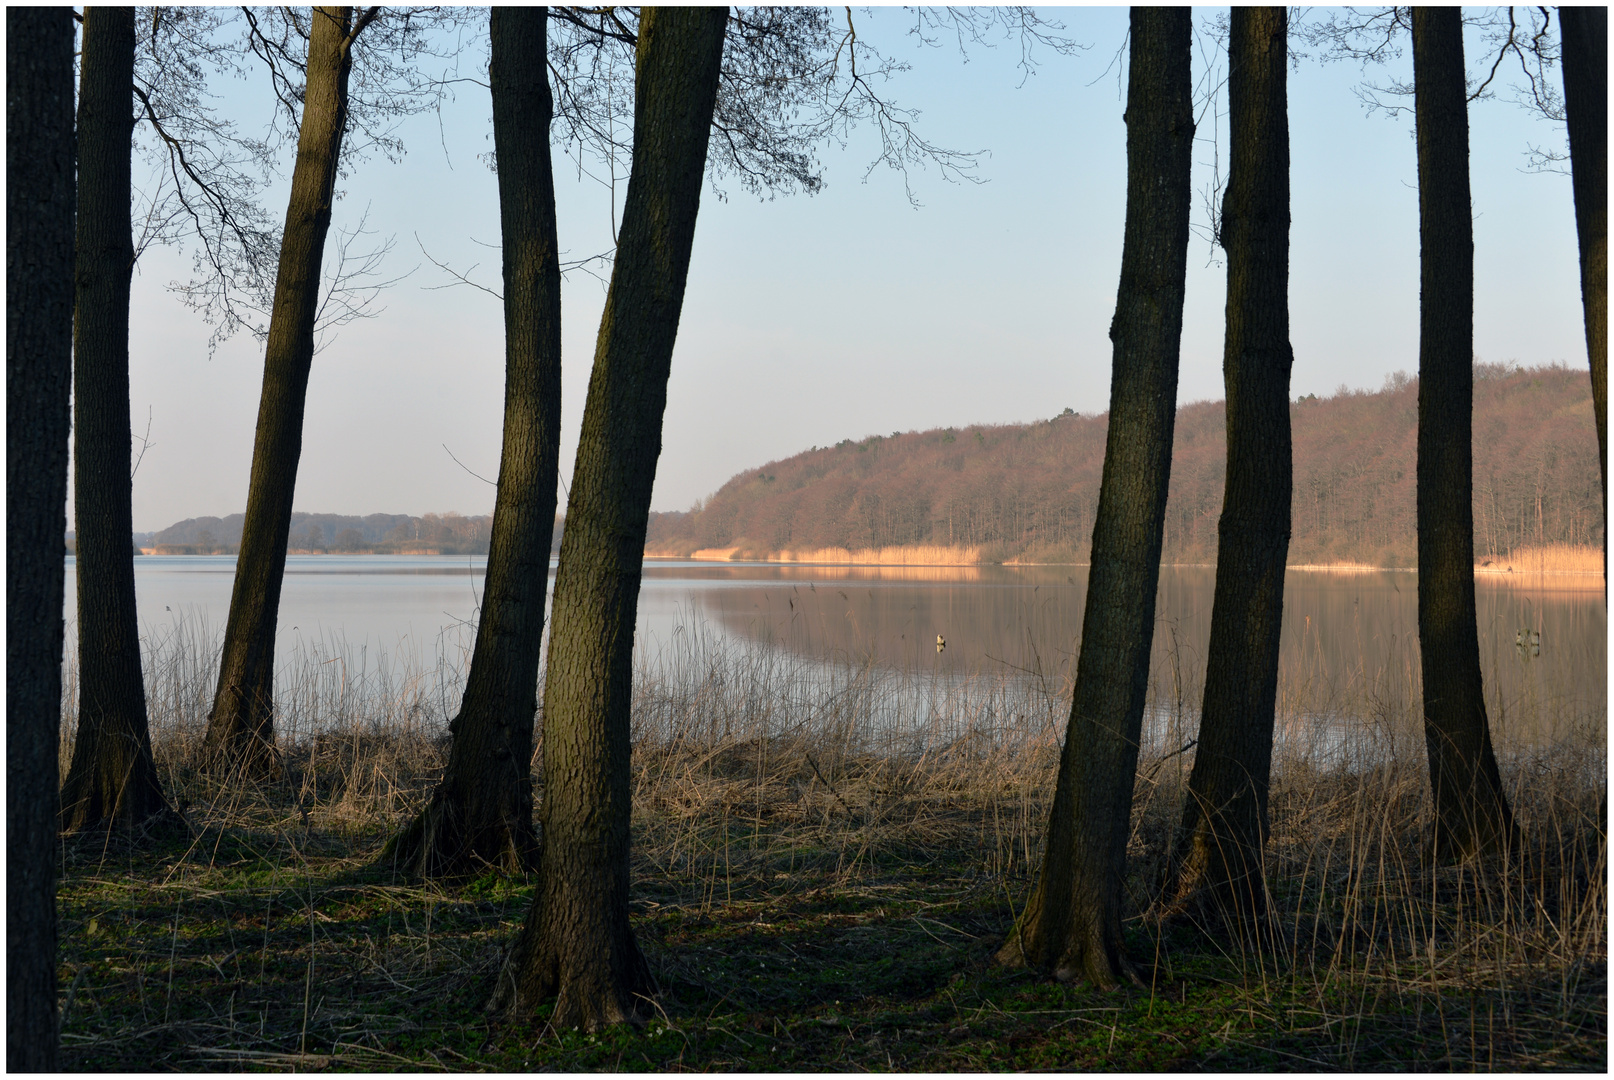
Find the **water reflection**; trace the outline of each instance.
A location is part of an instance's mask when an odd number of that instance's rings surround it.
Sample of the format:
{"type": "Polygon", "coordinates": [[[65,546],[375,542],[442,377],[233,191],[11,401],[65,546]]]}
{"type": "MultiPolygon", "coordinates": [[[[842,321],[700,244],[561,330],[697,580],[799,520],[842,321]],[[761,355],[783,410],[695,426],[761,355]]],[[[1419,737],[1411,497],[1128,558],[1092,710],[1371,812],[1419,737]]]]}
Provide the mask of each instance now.
{"type": "MultiPolygon", "coordinates": [[[[971,687],[1001,686],[1021,703],[1001,708],[1064,720],[1078,648],[1087,577],[1086,567],[956,567],[784,565],[646,560],[639,606],[637,661],[642,669],[688,654],[692,638],[782,655],[834,682],[860,671],[901,690],[915,716],[951,711],[971,687]]],[[[277,637],[277,684],[283,693],[317,671],[350,686],[371,668],[433,680],[434,714],[453,715],[474,638],[486,560],[448,557],[294,556],[288,560],[277,637]]],[[[1291,569],[1287,576],[1280,660],[1278,735],[1284,745],[1363,758],[1409,742],[1421,750],[1416,575],[1402,572],[1335,573],[1291,569]]],[[[1607,613],[1599,589],[1569,587],[1569,579],[1481,574],[1476,585],[1481,659],[1493,735],[1503,752],[1520,753],[1553,744],[1603,746],[1607,711],[1607,613]]],[[[1214,587],[1211,567],[1166,567],[1161,573],[1149,688],[1148,748],[1173,751],[1193,739],[1202,691],[1214,587]]],[[[228,557],[155,557],[136,560],[136,587],[147,654],[183,640],[214,656],[228,609],[235,559],[228,557]]],[[[67,657],[74,656],[74,574],[67,560],[67,657]]]]}
{"type": "MultiPolygon", "coordinates": [[[[737,638],[833,665],[865,664],[948,683],[986,673],[1015,675],[1067,700],[1078,648],[1088,572],[1085,567],[818,567],[651,562],[646,565],[642,633],[686,614],[708,620],[737,638]],[[945,652],[934,648],[938,633],[946,638],[945,652]]],[[[1279,712],[1288,739],[1338,740],[1344,723],[1354,739],[1370,721],[1383,739],[1421,738],[1416,574],[1380,571],[1345,573],[1292,569],[1287,575],[1280,661],[1279,712]]],[[[1545,581],[1482,576],[1476,591],[1482,666],[1493,733],[1499,746],[1514,749],[1561,740],[1575,727],[1601,723],[1607,712],[1606,612],[1600,592],[1545,581]],[[1515,647],[1521,631],[1539,636],[1539,649],[1515,647]]],[[[1214,591],[1213,567],[1169,567],[1162,569],[1151,663],[1149,736],[1158,749],[1192,737],[1202,690],[1214,591]]]]}

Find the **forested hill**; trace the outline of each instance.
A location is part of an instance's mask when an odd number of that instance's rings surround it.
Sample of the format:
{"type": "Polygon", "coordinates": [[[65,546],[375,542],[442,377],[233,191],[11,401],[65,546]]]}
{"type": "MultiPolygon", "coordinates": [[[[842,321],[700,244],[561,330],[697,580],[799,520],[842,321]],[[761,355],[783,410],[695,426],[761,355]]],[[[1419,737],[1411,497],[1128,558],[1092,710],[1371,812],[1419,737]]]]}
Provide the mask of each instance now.
{"type": "MultiPolygon", "coordinates": [[[[981,561],[1085,562],[1096,509],[1108,416],[1068,413],[1037,423],[876,435],[811,450],[740,473],[692,511],[652,514],[647,552],[686,556],[699,549],[737,549],[734,557],[760,557],[828,548],[862,549],[916,545],[978,548],[981,561]]],[[[1476,557],[1481,560],[1537,543],[1602,544],[1600,480],[1589,380],[1584,370],[1478,364],[1475,368],[1474,408],[1476,557]]],[[[1308,397],[1291,404],[1295,458],[1291,563],[1358,562],[1386,566],[1414,566],[1417,381],[1397,374],[1379,392],[1343,391],[1329,398],[1308,397]]],[[[1213,561],[1225,470],[1225,407],[1220,401],[1186,405],[1178,411],[1165,539],[1169,562],[1213,561]]]]}
{"type": "MultiPolygon", "coordinates": [[[[452,512],[442,515],[431,513],[421,516],[378,514],[363,516],[293,512],[288,545],[292,550],[322,552],[379,552],[430,551],[445,554],[487,553],[491,530],[491,516],[464,517],[452,512]]],[[[225,517],[199,517],[178,522],[154,534],[151,546],[160,553],[234,553],[240,544],[244,515],[238,512],[225,517]]]]}

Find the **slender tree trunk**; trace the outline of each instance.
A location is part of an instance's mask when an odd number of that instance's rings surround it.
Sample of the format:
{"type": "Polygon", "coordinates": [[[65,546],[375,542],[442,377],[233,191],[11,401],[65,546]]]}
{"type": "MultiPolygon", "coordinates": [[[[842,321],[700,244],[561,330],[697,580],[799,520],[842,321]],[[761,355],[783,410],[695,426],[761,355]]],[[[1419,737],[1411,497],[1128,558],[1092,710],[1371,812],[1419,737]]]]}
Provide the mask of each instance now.
{"type": "Polygon", "coordinates": [[[132,266],[130,140],[133,126],[132,93],[135,44],[134,8],[88,7],[84,9],[79,108],[74,397],[74,447],[79,663],[79,721],[71,767],[61,793],[63,829],[74,831],[112,823],[137,827],[167,812],[150,745],[141,664],[133,568],[130,457],[128,334],[132,266]]]}
{"type": "Polygon", "coordinates": [[[1570,143],[1572,177],[1579,244],[1583,308],[1602,476],[1606,594],[1607,566],[1607,82],[1608,8],[1601,6],[1559,8],[1562,35],[1565,101],[1570,143]]]}
{"type": "Polygon", "coordinates": [[[1473,245],[1469,183],[1467,107],[1460,9],[1414,8],[1412,20],[1420,209],[1421,263],[1420,360],[1417,492],[1419,625],[1426,741],[1437,821],[1434,851],[1437,860],[1466,858],[1500,848],[1512,825],[1489,735],[1480,668],[1473,572],[1472,470],[1472,361],[1473,245]]]}
{"type": "Polygon", "coordinates": [[[7,615],[7,1068],[16,1071],[51,1072],[57,1068],[56,849],[65,551],[65,519],[74,283],[74,27],[71,7],[7,9],[7,564],[6,569],[7,615]]]}
{"type": "Polygon", "coordinates": [[[355,22],[352,8],[313,8],[305,95],[272,309],[247,505],[221,659],[219,681],[204,743],[206,763],[262,776],[278,771],[273,728],[273,663],[277,620],[300,450],[307,385],[313,356],[323,250],[330,223],[334,184],[346,120],[352,43],[366,20],[355,22]]]}
{"type": "Polygon", "coordinates": [[[632,649],[646,529],[672,356],[693,242],[727,18],[726,8],[645,8],[638,38],[633,161],[616,260],[601,326],[572,483],[556,588],[544,706],[544,831],[538,891],[488,1008],[518,1017],[557,993],[553,1024],[594,1029],[633,1018],[636,998],[653,990],[651,977],[629,927],[630,715],[632,649]]]}
{"type": "Polygon", "coordinates": [[[1022,916],[998,960],[1050,970],[1062,981],[1084,977],[1101,987],[1136,978],[1122,941],[1122,882],[1147,678],[1171,458],[1188,237],[1193,120],[1190,72],[1191,12],[1186,9],[1132,8],[1127,112],[1128,191],[1121,278],[1110,334],[1114,346],[1109,427],[1073,703],[1038,881],[1022,916]]]}
{"type": "Polygon", "coordinates": [[[466,690],[458,716],[450,725],[453,740],[445,773],[425,812],[383,852],[383,861],[422,876],[463,875],[490,864],[516,873],[535,867],[537,847],[532,818],[533,725],[551,542],[555,517],[561,392],[561,291],[549,133],[553,107],[545,66],[547,8],[495,8],[490,17],[491,55],[490,70],[503,242],[507,377],[503,450],[481,617],[466,690]]]}
{"type": "Polygon", "coordinates": [[[1219,531],[1216,586],[1198,745],[1174,860],[1176,881],[1165,893],[1171,908],[1201,907],[1212,920],[1248,933],[1263,925],[1266,910],[1263,863],[1286,558],[1289,544],[1292,460],[1288,393],[1292,363],[1287,296],[1290,213],[1286,77],[1287,21],[1284,7],[1233,7],[1229,45],[1230,173],[1219,227],[1228,262],[1224,367],[1227,399],[1227,471],[1219,531]]]}

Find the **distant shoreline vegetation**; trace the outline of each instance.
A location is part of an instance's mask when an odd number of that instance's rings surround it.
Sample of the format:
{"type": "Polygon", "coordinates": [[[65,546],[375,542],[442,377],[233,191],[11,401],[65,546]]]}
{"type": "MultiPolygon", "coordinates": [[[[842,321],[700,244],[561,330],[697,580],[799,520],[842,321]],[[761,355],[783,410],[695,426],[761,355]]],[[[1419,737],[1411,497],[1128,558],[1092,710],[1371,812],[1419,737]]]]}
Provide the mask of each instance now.
{"type": "MultiPolygon", "coordinates": [[[[740,473],[686,512],[651,513],[645,552],[652,557],[885,565],[1086,564],[1108,429],[1107,414],[1085,415],[1068,410],[1046,421],[881,434],[820,447],[740,473]]],[[[1474,511],[1476,568],[1493,574],[1527,561],[1536,572],[1601,573],[1603,540],[1602,497],[1589,376],[1584,369],[1474,364],[1474,511]]],[[[1416,566],[1417,379],[1397,372],[1376,392],[1340,388],[1333,396],[1307,395],[1291,403],[1294,455],[1292,567],[1406,569],[1416,566]]],[[[1184,404],[1177,413],[1162,561],[1177,565],[1214,565],[1225,476],[1226,430],[1224,401],[1184,404]]]]}
{"type": "MultiPolygon", "coordinates": [[[[985,566],[1089,565],[1086,559],[1043,560],[1011,559],[999,562],[982,559],[979,548],[907,547],[856,550],[835,549],[760,551],[736,547],[698,550],[685,554],[646,551],[646,558],[720,562],[757,562],[781,565],[878,567],[897,569],[941,569],[985,566]]],[[[1475,573],[1494,577],[1552,575],[1596,576],[1586,587],[1602,587],[1603,551],[1591,546],[1549,545],[1542,547],[1521,547],[1492,559],[1476,556],[1475,573]]],[[[1288,563],[1289,570],[1335,573],[1375,573],[1387,570],[1415,571],[1416,567],[1387,567],[1347,561],[1330,563],[1288,563]]]]}
{"type": "MultiPolygon", "coordinates": [[[[464,516],[452,511],[444,514],[428,513],[420,516],[381,514],[361,516],[297,512],[292,515],[287,547],[290,554],[485,555],[490,547],[492,515],[464,516]]],[[[135,553],[150,555],[237,555],[245,515],[238,513],[223,517],[202,517],[183,520],[155,533],[135,533],[132,538],[135,553]]],[[[553,549],[558,550],[564,522],[557,516],[553,549]]],[[[67,554],[75,553],[75,534],[67,534],[67,554]]]]}
{"type": "MultiPolygon", "coordinates": [[[[1108,416],[1065,413],[1029,424],[937,429],[847,440],[744,471],[686,512],[650,513],[646,557],[899,567],[1086,564],[1102,464],[1108,416]]],[[[1515,573],[1601,574],[1603,534],[1597,448],[1587,372],[1560,366],[1529,368],[1475,364],[1474,518],[1476,571],[1487,576],[1515,573]]],[[[1292,403],[1294,462],[1292,568],[1336,571],[1410,569],[1417,565],[1415,524],[1417,380],[1397,372],[1376,393],[1342,388],[1330,397],[1306,396],[1292,403]]],[[[1213,565],[1225,472],[1225,405],[1219,401],[1187,404],[1178,410],[1162,561],[1177,565],[1213,565]]],[[[492,518],[450,513],[415,516],[293,513],[289,541],[292,554],[486,555],[492,518]]],[[[238,549],[243,514],[189,519],[133,538],[135,550],[150,555],[233,555],[238,549]]],[[[553,550],[559,549],[564,520],[557,516],[553,550]]]]}

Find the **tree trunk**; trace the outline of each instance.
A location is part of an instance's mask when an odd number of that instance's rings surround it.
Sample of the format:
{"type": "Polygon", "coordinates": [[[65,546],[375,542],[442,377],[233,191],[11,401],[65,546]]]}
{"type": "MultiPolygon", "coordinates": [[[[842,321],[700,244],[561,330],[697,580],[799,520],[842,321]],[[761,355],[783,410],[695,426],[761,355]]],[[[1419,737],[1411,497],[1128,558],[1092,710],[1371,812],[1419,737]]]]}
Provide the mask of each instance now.
{"type": "Polygon", "coordinates": [[[1082,977],[1105,988],[1136,976],[1123,950],[1122,883],[1149,661],[1172,447],[1186,263],[1194,124],[1190,74],[1191,13],[1188,9],[1133,8],[1127,111],[1128,186],[1122,269],[1111,334],[1113,353],[1110,417],[1075,689],[1039,878],[1021,919],[998,960],[1053,971],[1062,981],[1082,977]]]}
{"type": "Polygon", "coordinates": [[[1434,853],[1438,860],[1463,859],[1500,848],[1511,829],[1511,821],[1489,735],[1479,658],[1473,570],[1472,472],[1472,361],[1473,245],[1468,166],[1467,107],[1460,9],[1414,8],[1412,21],[1420,210],[1421,262],[1420,363],[1417,494],[1419,625],[1426,741],[1437,820],[1434,853]]]}
{"type": "Polygon", "coordinates": [[[544,706],[544,834],[537,893],[488,1008],[518,1017],[557,993],[553,1024],[595,1029],[635,1017],[635,998],[652,990],[651,977],[628,924],[631,654],[645,538],[672,355],[692,248],[727,17],[725,8],[645,8],[639,29],[632,169],[614,270],[601,325],[570,495],[556,588],[544,706]]]}
{"type": "Polygon", "coordinates": [[[366,21],[354,23],[353,8],[313,8],[303,109],[265,353],[265,367],[247,505],[221,659],[219,681],[203,747],[206,764],[261,776],[278,772],[273,726],[273,663],[279,600],[283,579],[308,380],[313,356],[323,250],[331,219],[333,190],[346,120],[352,42],[366,21]]]}
{"type": "Polygon", "coordinates": [[[424,813],[383,852],[382,861],[421,876],[464,875],[490,864],[515,873],[534,868],[537,854],[532,802],[533,723],[557,485],[561,388],[561,286],[549,138],[552,104],[546,66],[546,7],[492,9],[490,78],[502,224],[507,377],[503,448],[481,616],[465,696],[451,728],[453,739],[445,773],[424,813]]]}
{"type": "Polygon", "coordinates": [[[1564,90],[1570,144],[1572,179],[1578,232],[1584,317],[1602,476],[1606,592],[1607,570],[1607,77],[1608,8],[1594,7],[1560,7],[1564,90]]]}
{"type": "Polygon", "coordinates": [[[74,448],[80,701],[72,764],[61,793],[62,827],[70,832],[102,825],[139,826],[167,813],[150,746],[140,653],[132,549],[128,335],[132,264],[130,140],[133,126],[132,95],[135,42],[134,8],[89,6],[84,10],[79,108],[74,397],[74,448]]]}
{"type": "Polygon", "coordinates": [[[12,1071],[52,1072],[57,1068],[56,850],[64,583],[65,517],[74,285],[74,27],[71,7],[7,9],[7,568],[7,1042],[6,1065],[12,1071]]]}
{"type": "Polygon", "coordinates": [[[1289,165],[1286,86],[1287,22],[1284,8],[1233,7],[1229,45],[1230,167],[1220,226],[1228,268],[1224,370],[1227,398],[1227,470],[1219,533],[1216,586],[1198,745],[1173,862],[1176,880],[1165,893],[1169,909],[1197,908],[1212,921],[1248,934],[1263,925],[1266,909],[1263,864],[1285,570],[1290,533],[1292,462],[1288,392],[1292,364],[1287,297],[1289,236],[1289,165]]]}

